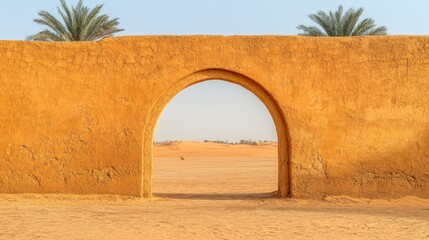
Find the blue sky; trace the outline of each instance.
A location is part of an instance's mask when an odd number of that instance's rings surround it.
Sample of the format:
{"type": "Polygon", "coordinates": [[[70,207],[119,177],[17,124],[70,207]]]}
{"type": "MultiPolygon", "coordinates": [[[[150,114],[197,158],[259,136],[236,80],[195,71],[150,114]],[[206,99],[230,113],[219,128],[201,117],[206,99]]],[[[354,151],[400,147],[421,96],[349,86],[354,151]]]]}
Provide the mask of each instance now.
{"type": "MultiPolygon", "coordinates": [[[[354,7],[365,7],[364,17],[372,17],[378,25],[385,25],[391,35],[429,35],[429,0],[411,0],[405,1],[393,0],[351,0],[347,1],[285,0],[158,0],[154,1],[132,0],[86,0],[85,4],[91,6],[104,3],[103,13],[120,18],[120,26],[127,30],[117,35],[158,35],[162,34],[183,35],[201,34],[222,35],[297,35],[296,25],[313,23],[306,16],[319,10],[327,11],[336,9],[341,3],[345,8],[354,7]]],[[[276,137],[272,121],[263,105],[250,93],[240,87],[220,81],[211,81],[201,83],[184,90],[170,102],[160,118],[156,131],[155,140],[171,139],[188,140],[218,139],[235,140],[245,138],[274,140],[276,137]]],[[[0,39],[23,40],[27,36],[43,29],[32,21],[41,9],[54,12],[59,1],[42,1],[14,0],[4,2],[0,10],[0,39]]],[[[72,0],[68,4],[75,4],[78,0],[72,0]]]]}
{"type": "MultiPolygon", "coordinates": [[[[91,6],[103,3],[105,4],[103,11],[113,17],[120,17],[121,26],[126,29],[121,35],[192,34],[216,34],[225,35],[248,34],[253,35],[268,34],[293,35],[297,34],[296,25],[311,23],[307,16],[319,10],[329,11],[336,9],[341,3],[345,8],[354,7],[365,7],[364,15],[374,18],[377,24],[387,26],[390,34],[419,35],[429,35],[429,0],[409,0],[405,1],[395,0],[359,0],[340,1],[330,0],[326,1],[318,0],[229,0],[156,0],[151,1],[137,0],[86,0],[85,4],[91,6]]],[[[0,39],[25,39],[26,36],[36,32],[42,28],[33,23],[32,19],[36,17],[38,11],[42,9],[52,12],[56,11],[56,7],[59,1],[54,0],[44,1],[15,0],[3,2],[0,12],[0,39]]],[[[75,4],[77,0],[69,1],[68,3],[75,4]]]]}

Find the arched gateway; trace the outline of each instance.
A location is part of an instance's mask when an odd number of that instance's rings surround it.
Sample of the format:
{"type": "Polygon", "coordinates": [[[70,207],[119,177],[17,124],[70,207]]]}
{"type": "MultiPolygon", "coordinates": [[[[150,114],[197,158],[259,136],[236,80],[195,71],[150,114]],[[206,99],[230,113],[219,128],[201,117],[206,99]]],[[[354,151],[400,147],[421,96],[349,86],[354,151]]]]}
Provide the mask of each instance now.
{"type": "Polygon", "coordinates": [[[174,95],[192,84],[211,79],[219,79],[240,85],[258,96],[270,112],[277,130],[279,149],[279,197],[322,198],[327,195],[343,195],[372,198],[390,198],[411,195],[429,198],[429,36],[393,36],[328,38],[289,36],[137,36],[132,37],[108,38],[98,42],[46,42],[0,41],[0,193],[59,193],[82,194],[113,194],[150,197],[152,192],[152,145],[154,128],[161,111],[174,95]]]}
{"type": "Polygon", "coordinates": [[[205,69],[191,74],[179,80],[172,86],[162,92],[150,112],[144,128],[143,157],[143,184],[143,197],[152,197],[153,156],[152,152],[154,131],[156,123],[163,109],[174,96],[187,87],[200,82],[213,79],[219,79],[240,85],[254,94],[262,101],[268,110],[274,122],[276,129],[278,141],[278,196],[283,197],[290,196],[290,180],[289,147],[290,141],[284,114],[281,111],[276,100],[259,84],[253,80],[241,74],[223,69],[205,69]]]}

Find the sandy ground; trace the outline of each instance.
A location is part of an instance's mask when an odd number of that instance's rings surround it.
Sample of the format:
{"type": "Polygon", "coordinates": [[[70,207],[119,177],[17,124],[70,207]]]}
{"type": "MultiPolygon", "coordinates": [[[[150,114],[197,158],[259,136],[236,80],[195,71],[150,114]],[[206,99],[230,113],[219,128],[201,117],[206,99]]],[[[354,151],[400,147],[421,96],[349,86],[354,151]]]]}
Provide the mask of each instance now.
{"type": "Polygon", "coordinates": [[[0,195],[0,239],[429,239],[429,200],[420,199],[412,196],[389,201],[385,200],[354,199],[344,196],[328,197],[322,201],[287,199],[276,199],[273,195],[276,185],[276,147],[273,143],[260,146],[227,146],[220,144],[182,143],[155,146],[154,190],[157,197],[151,200],[145,200],[128,197],[110,196],[42,195],[31,194],[13,195],[0,195]]]}

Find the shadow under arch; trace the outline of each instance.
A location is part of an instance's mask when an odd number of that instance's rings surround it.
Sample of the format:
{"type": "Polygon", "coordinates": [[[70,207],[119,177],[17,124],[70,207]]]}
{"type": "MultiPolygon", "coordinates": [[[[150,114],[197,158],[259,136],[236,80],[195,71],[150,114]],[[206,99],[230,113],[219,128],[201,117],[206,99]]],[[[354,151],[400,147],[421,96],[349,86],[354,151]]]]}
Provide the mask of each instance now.
{"type": "Polygon", "coordinates": [[[241,74],[231,71],[223,69],[205,69],[193,73],[184,77],[168,88],[161,93],[150,111],[145,123],[143,132],[142,167],[142,197],[148,198],[152,198],[153,170],[153,138],[156,125],[162,111],[173,98],[181,91],[190,86],[204,81],[216,79],[225,81],[239,85],[256,95],[268,110],[274,122],[277,134],[278,144],[278,190],[277,195],[280,197],[289,197],[292,195],[291,190],[290,148],[290,137],[284,114],[278,103],[270,93],[261,85],[254,80],[241,74]]]}

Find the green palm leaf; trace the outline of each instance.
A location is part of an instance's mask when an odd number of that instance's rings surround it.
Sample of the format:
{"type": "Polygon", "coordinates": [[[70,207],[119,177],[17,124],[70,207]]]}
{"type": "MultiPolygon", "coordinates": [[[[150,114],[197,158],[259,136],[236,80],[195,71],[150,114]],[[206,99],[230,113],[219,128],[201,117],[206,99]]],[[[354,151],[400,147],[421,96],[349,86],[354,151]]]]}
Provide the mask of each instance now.
{"type": "Polygon", "coordinates": [[[112,36],[118,32],[123,31],[123,29],[118,28],[119,22],[118,18],[111,19],[106,15],[100,15],[103,5],[99,5],[91,9],[83,5],[83,0],[80,0],[76,6],[69,8],[64,0],[60,0],[60,4],[57,8],[59,14],[62,20],[57,19],[53,15],[46,11],[40,11],[38,14],[40,18],[33,20],[37,23],[45,26],[49,28],[29,37],[28,40],[41,41],[93,41],[101,39],[108,36],[112,36]]]}
{"type": "Polygon", "coordinates": [[[299,25],[296,29],[303,31],[298,35],[309,36],[351,36],[374,35],[387,35],[387,29],[385,26],[377,27],[375,24],[374,20],[370,18],[366,18],[359,22],[359,18],[362,16],[364,9],[360,8],[356,10],[351,8],[344,13],[343,6],[340,5],[337,11],[333,13],[330,10],[329,14],[319,10],[316,14],[310,14],[309,18],[317,24],[320,28],[315,26],[311,26],[299,25]]]}

